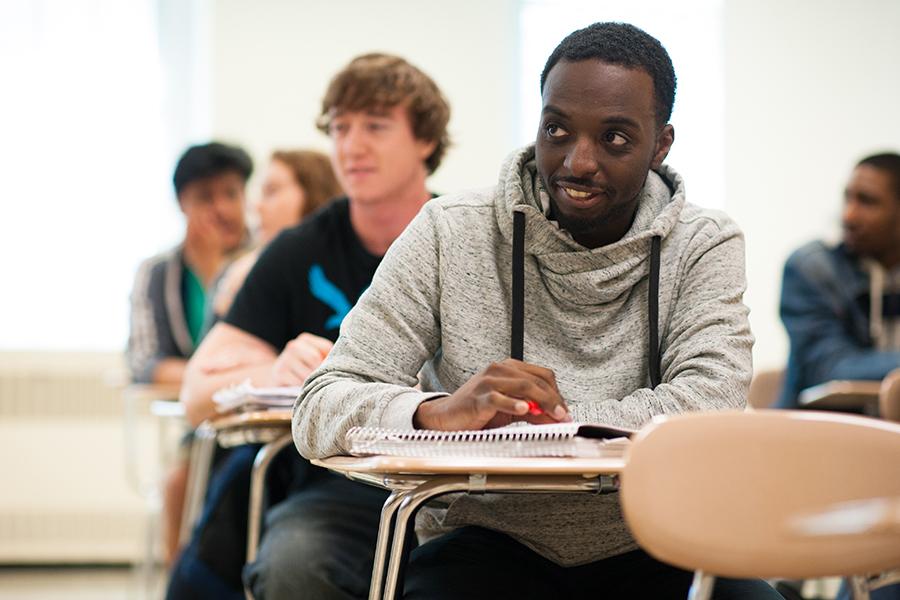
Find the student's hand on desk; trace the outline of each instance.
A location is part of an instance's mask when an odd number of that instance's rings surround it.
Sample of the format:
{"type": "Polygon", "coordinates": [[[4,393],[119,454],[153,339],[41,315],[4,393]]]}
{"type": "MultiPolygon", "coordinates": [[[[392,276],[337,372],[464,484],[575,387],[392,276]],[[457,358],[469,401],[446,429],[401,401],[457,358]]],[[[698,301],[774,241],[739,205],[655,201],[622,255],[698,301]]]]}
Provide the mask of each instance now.
{"type": "Polygon", "coordinates": [[[272,353],[267,348],[249,347],[244,346],[238,350],[231,348],[226,348],[207,357],[196,366],[204,375],[216,375],[244,367],[272,363],[272,353]]]}
{"type": "Polygon", "coordinates": [[[534,423],[550,423],[571,420],[565,402],[561,397],[552,370],[512,359],[508,359],[498,363],[493,363],[472,378],[451,395],[424,402],[419,405],[413,418],[414,426],[420,429],[455,430],[474,430],[505,425],[517,420],[524,420],[534,423]],[[539,415],[530,414],[527,400],[535,403],[544,413],[539,415]]]}
{"type": "Polygon", "coordinates": [[[308,333],[301,333],[298,337],[290,341],[278,357],[272,367],[272,384],[278,386],[302,385],[306,379],[325,359],[333,346],[330,340],[308,333]]]}

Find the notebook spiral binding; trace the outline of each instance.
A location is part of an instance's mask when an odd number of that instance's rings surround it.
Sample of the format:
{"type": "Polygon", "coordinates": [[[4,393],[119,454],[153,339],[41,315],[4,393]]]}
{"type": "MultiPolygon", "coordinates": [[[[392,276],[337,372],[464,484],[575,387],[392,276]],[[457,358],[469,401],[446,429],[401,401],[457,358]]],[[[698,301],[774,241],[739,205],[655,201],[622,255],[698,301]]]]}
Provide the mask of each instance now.
{"type": "Polygon", "coordinates": [[[617,457],[623,454],[628,443],[623,440],[600,440],[577,437],[579,426],[576,422],[552,425],[508,427],[484,430],[457,431],[409,430],[357,427],[350,429],[346,435],[347,445],[351,454],[363,456],[370,455],[381,455],[415,457],[561,457],[592,456],[617,457]]]}

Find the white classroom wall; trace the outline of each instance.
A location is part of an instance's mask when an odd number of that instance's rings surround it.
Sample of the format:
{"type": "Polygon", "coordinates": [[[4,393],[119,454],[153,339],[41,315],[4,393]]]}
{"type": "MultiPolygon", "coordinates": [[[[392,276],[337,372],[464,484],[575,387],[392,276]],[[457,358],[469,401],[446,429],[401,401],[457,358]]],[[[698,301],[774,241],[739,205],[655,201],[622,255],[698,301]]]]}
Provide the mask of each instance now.
{"type": "Polygon", "coordinates": [[[443,164],[430,181],[430,188],[439,193],[494,184],[500,163],[510,150],[517,116],[510,92],[515,89],[516,27],[516,2],[512,0],[459,0],[452,2],[419,2],[411,0],[338,0],[326,2],[266,0],[249,4],[241,0],[217,0],[213,7],[212,98],[213,134],[242,142],[262,164],[272,147],[308,146],[327,151],[328,139],[313,126],[319,113],[321,97],[331,77],[356,55],[379,50],[402,55],[434,78],[451,103],[452,115],[449,129],[454,143],[443,164]]]}
{"type": "MultiPolygon", "coordinates": [[[[900,1],[869,0],[853,3],[835,0],[725,0],[726,149],[726,210],[740,223],[747,235],[748,303],[756,336],[755,361],[757,368],[778,367],[787,359],[786,339],[777,315],[781,265],[792,249],[809,239],[836,234],[843,181],[856,159],[872,151],[900,147],[900,79],[897,75],[900,52],[900,1]]],[[[449,97],[453,110],[451,130],[457,143],[432,181],[432,189],[445,192],[493,183],[501,160],[516,144],[517,2],[513,0],[437,2],[410,0],[303,2],[259,0],[250,7],[242,0],[217,0],[212,6],[213,71],[212,118],[213,134],[244,142],[261,161],[272,146],[309,145],[327,150],[327,140],[312,126],[321,95],[331,75],[355,54],[382,49],[406,56],[433,76],[449,97]]]]}
{"type": "MultiPolygon", "coordinates": [[[[124,347],[127,328],[127,295],[138,259],[168,247],[180,236],[182,224],[168,181],[171,166],[184,145],[213,136],[245,144],[261,166],[274,147],[309,146],[327,150],[328,141],[313,125],[328,78],[354,55],[378,49],[405,55],[435,77],[454,107],[450,127],[455,143],[430,185],[437,193],[493,184],[502,159],[522,140],[521,123],[531,117],[519,114],[522,93],[539,94],[521,71],[518,14],[523,0],[327,0],[151,0],[129,4],[89,0],[87,5],[131,6],[131,21],[147,20],[146,7],[156,5],[160,47],[157,67],[102,51],[117,39],[110,33],[93,47],[69,24],[74,65],[93,64],[80,56],[94,52],[99,63],[91,81],[106,83],[105,71],[126,60],[149,85],[159,67],[163,85],[127,97],[162,96],[164,125],[150,136],[136,124],[86,153],[77,151],[104,113],[87,88],[76,87],[77,99],[94,111],[86,119],[62,83],[48,80],[72,69],[62,55],[36,78],[54,93],[11,96],[3,124],[23,131],[4,155],[10,165],[4,212],[21,224],[2,239],[2,270],[9,281],[27,281],[28,294],[7,296],[1,321],[0,346],[5,350],[117,350],[124,347]],[[30,147],[58,147],[68,152],[46,178],[30,147]],[[77,297],[70,315],[59,309],[55,285],[95,290],[94,298],[77,297]],[[135,138],[150,149],[162,147],[164,156],[114,161],[135,138]],[[110,174],[139,183],[121,186],[110,174]],[[59,254],[49,240],[74,251],[59,254]],[[47,104],[51,109],[28,112],[25,108],[47,104]],[[84,263],[103,267],[85,272],[84,263]],[[56,270],[53,278],[37,275],[56,270]]],[[[900,43],[900,2],[896,0],[724,0],[725,86],[725,207],[747,233],[748,294],[758,367],[779,366],[786,357],[786,342],[777,314],[780,268],[791,249],[811,238],[836,234],[842,183],[855,160],[871,151],[900,148],[900,78],[896,77],[900,43]]],[[[46,17],[45,27],[61,27],[57,11],[81,13],[62,0],[42,0],[42,11],[21,0],[4,21],[31,23],[29,11],[46,17]]],[[[678,126],[676,144],[683,152],[695,131],[678,126]]],[[[693,172],[686,186],[702,201],[702,188],[693,172]]],[[[559,0],[560,14],[570,16],[577,0],[559,0]]],[[[10,64],[41,69],[39,55],[10,64]]],[[[717,0],[683,0],[677,4],[683,10],[717,0]]],[[[28,44],[40,39],[12,28],[28,44]]],[[[11,78],[15,91],[31,80],[11,78]]],[[[722,161],[710,159],[711,180],[722,161]]],[[[621,4],[609,4],[611,16],[619,15],[621,4]]],[[[129,107],[132,100],[114,101],[116,108],[129,107]]],[[[653,5],[647,0],[633,3],[636,9],[653,5]]]]}
{"type": "Polygon", "coordinates": [[[854,164],[865,155],[887,149],[900,152],[900,1],[893,0],[867,0],[853,3],[840,0],[726,0],[726,209],[745,230],[747,242],[748,291],[744,299],[752,309],[751,323],[757,339],[754,355],[756,369],[782,366],[787,357],[787,341],[777,315],[782,264],[794,247],[817,237],[838,238],[843,185],[854,164]]]}

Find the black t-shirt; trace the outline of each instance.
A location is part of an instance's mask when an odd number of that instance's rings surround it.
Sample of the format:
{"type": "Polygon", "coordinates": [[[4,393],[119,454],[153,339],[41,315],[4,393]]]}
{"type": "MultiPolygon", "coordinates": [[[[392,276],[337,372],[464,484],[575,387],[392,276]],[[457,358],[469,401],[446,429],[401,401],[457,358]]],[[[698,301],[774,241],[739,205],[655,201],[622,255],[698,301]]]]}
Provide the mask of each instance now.
{"type": "Polygon", "coordinates": [[[224,321],[269,343],[279,352],[300,333],[307,332],[335,341],[338,336],[340,323],[370,283],[381,258],[370,253],[363,247],[350,223],[348,198],[339,198],[297,226],[286,230],[276,237],[262,253],[236,297],[224,321]]]}

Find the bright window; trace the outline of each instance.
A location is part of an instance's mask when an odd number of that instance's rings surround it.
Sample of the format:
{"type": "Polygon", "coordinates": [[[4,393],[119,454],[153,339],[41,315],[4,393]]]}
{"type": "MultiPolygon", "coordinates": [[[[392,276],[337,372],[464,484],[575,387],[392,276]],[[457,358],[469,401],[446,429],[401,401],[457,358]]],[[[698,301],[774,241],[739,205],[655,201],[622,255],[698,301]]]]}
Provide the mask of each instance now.
{"type": "Polygon", "coordinates": [[[707,207],[723,208],[725,203],[724,73],[723,0],[645,0],[630,2],[563,0],[524,0],[520,14],[519,143],[524,144],[534,141],[541,107],[539,87],[540,75],[547,57],[561,40],[573,31],[598,21],[624,21],[640,27],[661,41],[672,58],[678,82],[674,109],[671,121],[675,129],[675,142],[666,162],[684,176],[688,201],[707,207]]]}
{"type": "Polygon", "coordinates": [[[4,92],[0,107],[0,162],[3,166],[3,234],[0,239],[3,286],[0,314],[0,349],[114,350],[123,348],[127,337],[128,296],[138,261],[177,242],[183,227],[169,182],[176,147],[184,143],[172,133],[166,85],[172,79],[162,67],[158,26],[160,0],[10,0],[0,4],[0,78],[4,92]]]}

